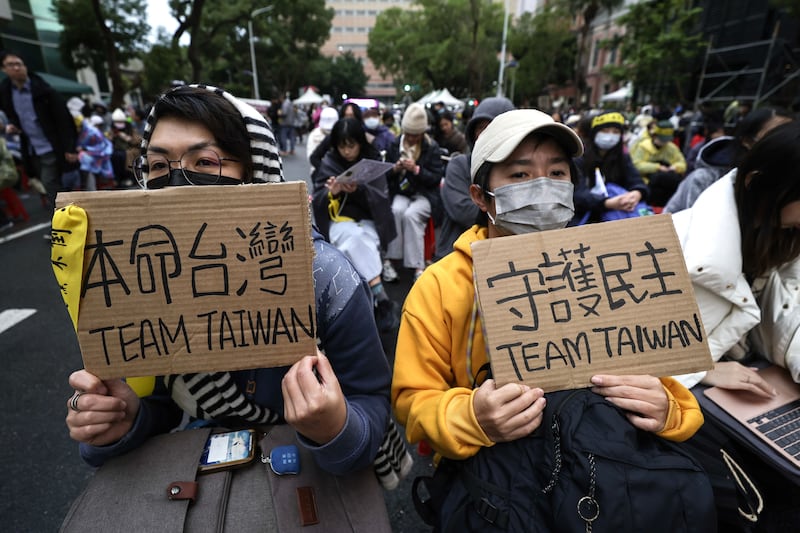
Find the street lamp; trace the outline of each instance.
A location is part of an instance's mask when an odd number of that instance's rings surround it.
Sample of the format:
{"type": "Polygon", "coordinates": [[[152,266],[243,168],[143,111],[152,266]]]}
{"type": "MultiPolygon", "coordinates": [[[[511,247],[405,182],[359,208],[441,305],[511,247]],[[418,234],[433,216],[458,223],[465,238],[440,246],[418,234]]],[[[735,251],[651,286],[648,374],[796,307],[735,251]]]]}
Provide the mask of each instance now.
{"type": "Polygon", "coordinates": [[[254,45],[253,26],[252,21],[255,16],[271,11],[275,6],[272,5],[256,9],[251,12],[248,22],[249,43],[251,60],[251,65],[253,84],[254,99],[260,99],[260,95],[258,85],[258,80],[254,45]]]}
{"type": "Polygon", "coordinates": [[[509,11],[508,0],[504,0],[504,23],[502,35],[501,55],[499,69],[497,85],[497,91],[496,96],[499,97],[504,96],[503,92],[504,78],[504,69],[506,61],[506,46],[509,18],[509,11]]]}

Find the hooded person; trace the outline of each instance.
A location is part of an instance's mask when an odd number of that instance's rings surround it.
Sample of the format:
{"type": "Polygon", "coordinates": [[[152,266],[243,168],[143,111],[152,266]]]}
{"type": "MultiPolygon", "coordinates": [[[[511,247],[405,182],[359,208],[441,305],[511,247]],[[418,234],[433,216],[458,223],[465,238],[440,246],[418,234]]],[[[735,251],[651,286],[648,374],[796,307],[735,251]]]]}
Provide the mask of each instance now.
{"type": "MultiPolygon", "coordinates": [[[[463,232],[475,223],[479,210],[472,200],[468,190],[471,183],[470,170],[470,151],[452,157],[447,166],[444,180],[441,189],[441,197],[443,209],[441,223],[436,232],[436,247],[434,257],[437,261],[452,251],[454,243],[463,232]]],[[[505,97],[491,97],[483,100],[476,108],[465,129],[465,135],[468,147],[472,148],[480,134],[496,116],[514,109],[513,103],[505,97]]]]}
{"type": "Polygon", "coordinates": [[[652,206],[663,207],[676,190],[686,171],[686,161],[681,151],[673,142],[675,131],[672,123],[668,120],[660,120],[652,127],[650,137],[644,138],[633,147],[630,154],[634,165],[649,188],[649,202],[652,206]]]}
{"type": "Polygon", "coordinates": [[[791,115],[783,110],[767,107],[762,107],[750,113],[738,123],[734,136],[723,135],[712,139],[701,147],[695,161],[695,168],[682,180],[677,189],[664,208],[664,212],[675,213],[691,207],[703,191],[737,165],[753,145],[774,127],[792,120],[791,115]]]}
{"type": "MultiPolygon", "coordinates": [[[[82,459],[94,466],[142,445],[149,437],[176,429],[185,415],[217,423],[264,424],[290,424],[297,432],[299,444],[308,450],[320,468],[335,475],[346,475],[381,461],[380,480],[391,489],[411,466],[404,447],[388,460],[394,448],[381,445],[393,431],[388,398],[391,376],[373,317],[371,290],[342,254],[313,231],[313,269],[319,349],[290,366],[214,373],[175,375],[139,383],[136,392],[123,380],[101,380],[84,369],[71,374],[69,384],[76,392],[68,403],[67,424],[71,437],[79,442],[82,459]]],[[[134,166],[137,180],[145,190],[176,186],[229,185],[283,182],[282,165],[272,128],[255,109],[221,89],[204,85],[180,86],[159,97],[148,116],[139,157],[134,166]]],[[[236,217],[235,204],[217,212],[217,216],[236,217]]]]}
{"type": "Polygon", "coordinates": [[[700,148],[695,161],[695,168],[681,181],[676,190],[664,207],[663,212],[674,213],[691,207],[699,195],[709,186],[733,167],[735,151],[735,139],[731,136],[723,135],[707,142],[700,148]]]}
{"type": "MultiPolygon", "coordinates": [[[[542,389],[515,382],[499,385],[487,373],[489,352],[475,288],[472,243],[517,234],[563,228],[572,217],[573,181],[576,173],[573,158],[584,152],[581,140],[574,131],[539,110],[511,110],[495,117],[476,141],[472,151],[470,195],[482,214],[480,221],[464,232],[454,245],[454,252],[429,267],[412,287],[404,303],[396,348],[392,388],[392,403],[398,422],[405,427],[409,442],[427,441],[439,457],[456,460],[457,464],[501,443],[516,441],[531,435],[542,423],[547,396],[542,389]]],[[[580,394],[598,394],[617,406],[635,405],[635,414],[622,415],[619,422],[670,440],[687,440],[702,424],[699,408],[693,394],[670,377],[597,375],[592,377],[593,387],[580,394]]],[[[436,512],[456,509],[446,501],[436,512]]],[[[442,481],[456,484],[460,476],[454,475],[442,481]]],[[[517,465],[524,469],[527,457],[518,457],[517,465]]],[[[441,491],[446,499],[452,485],[445,485],[441,491]]],[[[477,485],[483,489],[490,479],[479,479],[477,485]]],[[[487,501],[489,513],[500,510],[487,501]]],[[[502,481],[504,475],[499,470],[493,470],[502,481]]]]}

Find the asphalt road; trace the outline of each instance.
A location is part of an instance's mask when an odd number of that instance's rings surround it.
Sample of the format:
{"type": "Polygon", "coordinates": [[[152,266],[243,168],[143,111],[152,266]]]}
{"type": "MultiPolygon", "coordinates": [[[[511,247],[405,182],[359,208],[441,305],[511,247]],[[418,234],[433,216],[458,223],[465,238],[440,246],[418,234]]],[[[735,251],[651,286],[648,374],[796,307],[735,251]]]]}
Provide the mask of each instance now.
{"type": "MultiPolygon", "coordinates": [[[[0,355],[4,369],[0,374],[0,388],[4,405],[0,416],[3,423],[0,435],[0,523],[5,532],[41,532],[57,530],[72,501],[84,487],[93,471],[78,458],[76,444],[70,439],[64,423],[67,400],[71,393],[67,380],[71,372],[82,367],[79,348],[51,269],[49,243],[42,237],[48,230],[49,211],[43,209],[36,194],[27,193],[21,197],[32,219],[0,234],[0,355]]],[[[417,516],[409,496],[413,477],[432,471],[430,458],[420,457],[412,450],[415,464],[411,474],[396,490],[384,493],[393,529],[396,533],[422,531],[427,529],[417,516]]],[[[307,180],[308,173],[304,145],[297,145],[296,155],[284,157],[284,173],[288,180],[307,180]]],[[[412,282],[411,272],[401,270],[399,282],[387,285],[388,293],[401,304],[412,282]]],[[[393,361],[396,332],[383,337],[388,358],[393,361]]]]}

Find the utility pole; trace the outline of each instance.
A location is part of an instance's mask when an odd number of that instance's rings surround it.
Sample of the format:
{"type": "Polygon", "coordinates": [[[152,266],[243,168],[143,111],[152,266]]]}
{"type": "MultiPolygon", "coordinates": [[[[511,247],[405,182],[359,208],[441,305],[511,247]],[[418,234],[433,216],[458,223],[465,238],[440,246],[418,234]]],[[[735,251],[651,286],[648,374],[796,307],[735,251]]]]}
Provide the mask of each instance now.
{"type": "Polygon", "coordinates": [[[496,96],[499,97],[504,96],[503,84],[504,80],[504,71],[506,59],[506,47],[509,16],[509,11],[508,0],[504,0],[504,23],[502,37],[501,55],[497,85],[497,91],[496,96]]]}
{"type": "Polygon", "coordinates": [[[253,24],[252,22],[254,17],[260,14],[271,11],[274,5],[268,6],[256,9],[251,12],[248,22],[248,29],[252,76],[253,82],[253,93],[255,99],[260,99],[257,70],[254,46],[253,24]]]}

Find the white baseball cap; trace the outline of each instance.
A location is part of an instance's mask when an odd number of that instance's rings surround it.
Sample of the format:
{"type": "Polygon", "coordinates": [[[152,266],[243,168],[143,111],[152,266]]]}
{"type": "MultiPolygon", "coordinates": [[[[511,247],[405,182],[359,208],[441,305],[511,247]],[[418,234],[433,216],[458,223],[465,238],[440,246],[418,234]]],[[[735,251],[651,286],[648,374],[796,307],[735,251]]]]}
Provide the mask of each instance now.
{"type": "Polygon", "coordinates": [[[554,121],[550,115],[535,109],[519,109],[505,112],[495,117],[483,131],[476,141],[472,151],[471,160],[471,177],[473,181],[478,170],[485,162],[500,162],[508,158],[521,142],[531,133],[539,131],[554,137],[567,148],[568,155],[572,157],[580,157],[583,153],[583,144],[576,132],[564,124],[554,121]]]}
{"type": "Polygon", "coordinates": [[[334,108],[329,106],[322,109],[320,114],[319,125],[320,129],[327,131],[330,131],[335,123],[338,121],[339,117],[337,110],[334,108]]]}

